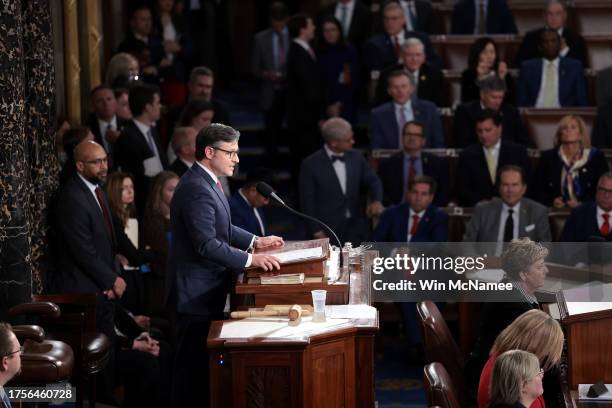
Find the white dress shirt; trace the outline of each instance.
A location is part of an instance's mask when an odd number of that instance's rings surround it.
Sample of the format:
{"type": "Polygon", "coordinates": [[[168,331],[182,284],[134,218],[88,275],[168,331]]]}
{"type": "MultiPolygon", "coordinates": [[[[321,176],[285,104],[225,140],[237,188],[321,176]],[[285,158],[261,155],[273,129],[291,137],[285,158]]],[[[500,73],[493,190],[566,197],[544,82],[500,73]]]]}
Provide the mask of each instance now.
{"type": "Polygon", "coordinates": [[[107,153],[111,154],[111,149],[112,147],[108,141],[107,141],[105,136],[110,124],[110,129],[116,131],[117,129],[117,117],[113,116],[111,120],[107,122],[97,118],[100,133],[103,145],[107,153]]]}
{"type": "Polygon", "coordinates": [[[348,35],[348,31],[352,21],[353,12],[354,10],[355,2],[356,1],[352,0],[345,3],[338,1],[336,5],[334,16],[342,24],[342,12],[343,8],[346,8],[346,26],[347,32],[343,34],[345,34],[345,40],[348,35]]]}
{"type": "MultiPolygon", "coordinates": [[[[332,166],[340,185],[343,194],[346,195],[347,177],[346,165],[345,161],[337,160],[332,161],[332,166]]],[[[344,153],[334,153],[325,143],[324,148],[326,153],[330,160],[332,160],[332,156],[340,156],[345,157],[344,153]]],[[[346,213],[345,215],[347,219],[351,217],[350,210],[347,209],[346,213]]]]}
{"type": "Polygon", "coordinates": [[[294,38],[293,41],[298,44],[303,48],[312,56],[314,55],[314,52],[308,43],[298,38],[294,38]]]}
{"type": "Polygon", "coordinates": [[[102,208],[95,191],[97,187],[100,187],[97,185],[92,183],[86,179],[79,173],[77,173],[77,174],[86,185],[92,194],[96,203],[97,203],[102,213],[102,208]]]}
{"type": "Polygon", "coordinates": [[[605,214],[609,214],[609,222],[612,229],[612,211],[605,212],[605,211],[598,206],[597,207],[596,211],[597,217],[597,221],[598,229],[602,230],[601,229],[601,228],[604,222],[603,216],[601,215],[605,214]]]}
{"type": "Polygon", "coordinates": [[[157,149],[157,147],[151,132],[152,146],[149,142],[149,138],[148,134],[151,130],[153,126],[148,126],[138,120],[134,119],[133,121],[142,134],[147,144],[152,150],[153,156],[144,160],[143,163],[145,176],[149,177],[153,177],[163,171],[163,166],[161,162],[160,155],[157,149]]]}
{"type": "MultiPolygon", "coordinates": [[[[559,66],[560,60],[561,59],[557,58],[551,62],[546,59],[542,59],[543,62],[542,67],[541,85],[536,102],[536,107],[542,107],[544,103],[545,93],[545,87],[547,75],[547,69],[548,65],[552,62],[555,67],[557,74],[555,79],[553,83],[556,90],[560,89],[559,88],[559,66]]],[[[560,107],[558,91],[557,96],[556,107],[560,107]]]]}

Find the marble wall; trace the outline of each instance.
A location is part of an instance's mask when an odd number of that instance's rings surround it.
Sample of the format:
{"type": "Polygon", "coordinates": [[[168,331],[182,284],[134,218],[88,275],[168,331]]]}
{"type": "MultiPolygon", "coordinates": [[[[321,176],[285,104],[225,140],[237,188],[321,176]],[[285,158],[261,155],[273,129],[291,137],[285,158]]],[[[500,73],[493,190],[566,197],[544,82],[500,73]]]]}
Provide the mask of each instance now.
{"type": "Polygon", "coordinates": [[[30,299],[32,292],[37,293],[42,290],[46,264],[47,232],[46,211],[51,195],[57,187],[58,164],[53,151],[53,136],[55,100],[53,47],[49,0],[24,0],[5,2],[0,9],[0,120],[0,318],[7,307],[30,299]]]}

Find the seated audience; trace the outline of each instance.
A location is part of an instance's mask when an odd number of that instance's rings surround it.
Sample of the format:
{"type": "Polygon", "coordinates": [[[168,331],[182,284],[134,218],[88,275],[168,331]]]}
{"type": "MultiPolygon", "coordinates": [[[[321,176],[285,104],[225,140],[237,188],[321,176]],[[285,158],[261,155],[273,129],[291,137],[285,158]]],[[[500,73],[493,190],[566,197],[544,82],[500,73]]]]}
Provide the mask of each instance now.
{"type": "Polygon", "coordinates": [[[132,55],[138,60],[142,75],[140,79],[147,83],[155,85],[159,85],[161,79],[169,75],[173,70],[172,62],[165,54],[164,48],[161,38],[157,34],[153,32],[153,19],[151,9],[146,5],[138,5],[132,12],[129,18],[129,25],[130,29],[126,35],[126,38],[119,44],[118,51],[128,53],[132,55]]]}
{"type": "Polygon", "coordinates": [[[495,405],[500,397],[499,393],[503,394],[499,388],[504,385],[499,383],[496,374],[499,374],[499,361],[511,350],[521,350],[535,355],[538,363],[533,365],[538,368],[540,379],[545,384],[543,396],[540,382],[538,392],[533,393],[531,404],[524,405],[525,408],[541,408],[557,406],[557,394],[559,390],[559,383],[557,367],[561,361],[564,339],[564,334],[558,322],[545,312],[538,310],[529,310],[520,315],[505,328],[497,337],[491,349],[489,358],[483,368],[480,378],[478,390],[478,407],[483,408],[495,405]]]}
{"type": "Polygon", "coordinates": [[[462,150],[459,156],[457,168],[457,194],[459,205],[471,207],[484,200],[489,200],[498,194],[496,186],[500,169],[507,165],[516,165],[522,168],[529,175],[529,161],[525,147],[512,142],[501,139],[502,129],[501,117],[498,113],[490,110],[484,110],[476,121],[476,127],[479,143],[471,145],[462,150]]]}
{"type": "Polygon", "coordinates": [[[59,178],[60,187],[64,185],[70,178],[76,174],[76,163],[74,157],[74,149],[83,141],[94,141],[94,136],[88,128],[79,126],[67,130],[62,137],[63,151],[65,154],[65,160],[60,171],[59,178]]]}
{"type": "Polygon", "coordinates": [[[114,95],[117,102],[117,106],[116,113],[117,118],[122,120],[127,121],[131,120],[133,116],[130,110],[129,105],[129,90],[126,88],[114,88],[114,95]]]}
{"type": "Polygon", "coordinates": [[[491,378],[491,395],[489,408],[528,408],[534,405],[535,401],[540,398],[544,391],[542,383],[543,373],[537,357],[531,353],[520,350],[510,350],[500,355],[496,360],[491,378]]]}
{"type": "Polygon", "coordinates": [[[252,73],[260,81],[259,106],[263,110],[266,133],[264,142],[266,153],[272,161],[276,161],[277,147],[281,140],[281,131],[286,112],[286,68],[287,54],[289,47],[289,36],[287,24],[289,18],[287,7],[282,1],[275,1],[269,4],[269,15],[270,27],[256,34],[254,41],[254,48],[252,58],[252,73]]]}
{"type": "Polygon", "coordinates": [[[389,101],[390,97],[387,91],[388,87],[388,76],[393,72],[400,70],[406,71],[411,77],[416,90],[416,96],[420,99],[431,101],[439,107],[448,105],[448,96],[446,91],[447,85],[442,72],[425,61],[425,47],[422,41],[417,38],[408,38],[401,47],[401,62],[384,69],[380,74],[377,84],[375,100],[375,106],[389,101]]]}
{"type": "Polygon", "coordinates": [[[354,125],[357,121],[359,93],[361,87],[361,75],[357,52],[353,45],[344,41],[340,22],[334,17],[324,17],[321,28],[322,33],[321,44],[317,54],[317,61],[325,92],[328,117],[342,117],[354,125]]]}
{"type": "Polygon", "coordinates": [[[510,103],[514,103],[514,82],[508,71],[506,62],[500,61],[497,46],[493,39],[486,37],[476,39],[470,48],[468,59],[468,67],[462,72],[461,79],[461,102],[469,102],[478,100],[480,96],[480,83],[485,80],[491,77],[497,77],[505,82],[505,97],[504,101],[510,103]]]}
{"type": "Polygon", "coordinates": [[[146,203],[143,221],[142,237],[143,245],[153,251],[154,256],[151,262],[151,273],[145,274],[144,278],[146,303],[145,308],[148,314],[153,316],[166,315],[166,306],[164,302],[166,291],[166,268],[169,244],[171,239],[170,218],[170,203],[179,180],[177,175],[169,171],[165,171],[158,174],[153,180],[150,193],[146,203]]]}
{"type": "Polygon", "coordinates": [[[383,20],[384,32],[373,35],[366,43],[364,47],[365,61],[365,66],[369,79],[377,80],[381,71],[400,62],[400,53],[401,47],[406,40],[410,38],[418,38],[425,46],[426,61],[436,68],[441,69],[442,65],[442,61],[440,57],[436,52],[427,34],[420,32],[405,30],[405,17],[402,8],[398,3],[391,1],[385,5],[382,12],[383,20]]]}
{"type": "Polygon", "coordinates": [[[197,133],[198,133],[194,127],[187,126],[185,127],[179,127],[175,128],[170,145],[176,157],[173,163],[170,165],[169,170],[173,172],[180,177],[192,166],[195,161],[195,146],[197,133]]]}
{"type": "Polygon", "coordinates": [[[509,141],[527,146],[528,144],[528,138],[518,109],[514,106],[505,102],[506,84],[503,80],[496,76],[490,76],[478,82],[480,90],[478,99],[460,104],[456,109],[453,124],[453,132],[456,147],[466,147],[477,142],[476,127],[476,120],[482,113],[486,109],[499,113],[502,118],[502,140],[509,141]]]}
{"type": "Polygon", "coordinates": [[[505,165],[499,171],[499,198],[494,198],[490,201],[477,205],[467,226],[463,240],[467,242],[497,242],[497,253],[500,253],[504,243],[517,239],[526,237],[538,242],[551,242],[551,235],[548,214],[548,209],[542,205],[528,198],[524,197],[527,189],[527,182],[524,171],[521,167],[513,165],[505,165]]]}
{"type": "Polygon", "coordinates": [[[414,88],[411,77],[404,71],[395,71],[388,76],[388,92],[392,100],[373,109],[371,113],[370,134],[371,149],[398,149],[402,144],[404,124],[413,120],[422,123],[424,127],[424,133],[427,137],[426,148],[437,148],[444,147],[444,140],[441,121],[438,110],[434,104],[428,101],[413,98],[414,88]]]}
{"type": "Polygon", "coordinates": [[[603,240],[612,241],[612,231],[610,224],[612,213],[612,172],[605,172],[599,179],[595,196],[595,202],[588,202],[580,205],[573,209],[564,226],[560,239],[560,241],[569,242],[586,242],[593,241],[597,242],[603,240]]]}
{"type": "Polygon", "coordinates": [[[384,206],[400,204],[406,196],[410,180],[417,176],[431,176],[436,182],[437,186],[433,202],[438,206],[445,206],[449,198],[449,165],[447,160],[434,154],[422,151],[427,139],[422,123],[411,121],[404,124],[402,139],[403,150],[386,159],[381,160],[378,165],[378,175],[382,182],[384,195],[383,202],[384,206]]]}
{"type": "Polygon", "coordinates": [[[517,105],[526,107],[551,108],[578,106],[587,106],[586,83],[582,64],[578,61],[568,57],[560,57],[561,38],[558,32],[549,28],[541,30],[539,46],[542,58],[533,58],[522,63],[519,72],[517,98],[517,105]]]}
{"type": "Polygon", "coordinates": [[[446,242],[448,238],[448,215],[443,211],[432,205],[433,199],[436,192],[436,183],[433,178],[426,176],[416,176],[410,180],[405,202],[388,208],[382,213],[378,224],[372,235],[372,239],[377,242],[446,242]]]}
{"type": "MultiPolygon", "coordinates": [[[[303,212],[324,222],[336,233],[342,242],[361,243],[369,237],[369,223],[366,216],[379,215],[382,211],[382,184],[359,151],[352,149],[354,142],[351,124],[340,118],[333,118],[324,122],[321,129],[325,143],[322,148],[305,159],[301,165],[299,184],[300,207],[303,212]],[[365,208],[365,197],[361,194],[365,189],[369,193],[370,204],[365,208]]],[[[327,236],[327,232],[316,223],[308,223],[308,230],[311,237],[320,238],[327,236]]]]}
{"type": "MultiPolygon", "coordinates": [[[[114,144],[123,128],[127,122],[117,116],[117,101],[112,89],[101,85],[92,90],[91,94],[92,106],[92,112],[89,117],[88,126],[94,136],[94,140],[105,148],[110,159],[112,160],[114,144]]],[[[111,161],[109,167],[114,167],[111,161]]]]}
{"type": "Polygon", "coordinates": [[[105,86],[113,88],[122,87],[128,89],[140,80],[140,67],[137,59],[132,55],[125,52],[114,54],[109,62],[107,67],[105,79],[105,86]]]}
{"type": "Polygon", "coordinates": [[[257,183],[262,181],[270,184],[271,175],[269,171],[265,169],[259,168],[248,172],[246,182],[229,200],[232,219],[232,224],[258,236],[265,236],[269,233],[263,207],[269,204],[269,199],[261,195],[256,188],[257,183]]]}
{"type": "Polygon", "coordinates": [[[555,148],[542,152],[539,162],[536,193],[539,201],[546,206],[552,206],[556,208],[568,207],[573,208],[583,202],[592,201],[595,197],[597,183],[601,175],[608,171],[608,164],[606,158],[600,150],[591,146],[590,138],[586,131],[586,125],[580,116],[568,115],[563,117],[559,123],[554,139],[555,148]]]}
{"type": "Polygon", "coordinates": [[[507,4],[506,0],[458,0],[454,6],[451,19],[451,34],[517,34],[517,28],[512,14],[507,4]]]}
{"type": "Polygon", "coordinates": [[[134,177],[134,184],[136,196],[136,206],[139,213],[143,212],[145,202],[151,179],[167,166],[167,160],[166,155],[162,148],[156,124],[160,117],[160,92],[157,87],[150,85],[139,85],[132,88],[129,98],[130,109],[135,117],[126,125],[115,143],[115,164],[121,171],[128,172],[134,177]]]}
{"type": "Polygon", "coordinates": [[[545,24],[544,27],[529,31],[524,36],[515,58],[515,65],[519,66],[525,61],[530,59],[542,57],[539,47],[541,33],[545,28],[557,31],[561,37],[561,45],[560,56],[572,58],[580,61],[585,68],[588,67],[587,51],[585,41],[581,35],[570,30],[566,27],[567,17],[567,3],[563,0],[547,0],[543,15],[545,24]]]}
{"type": "Polygon", "coordinates": [[[366,41],[371,34],[372,30],[372,14],[368,6],[361,0],[337,0],[324,7],[318,20],[320,25],[324,17],[335,17],[341,24],[343,36],[349,42],[355,46],[357,50],[361,50],[366,41]]]}

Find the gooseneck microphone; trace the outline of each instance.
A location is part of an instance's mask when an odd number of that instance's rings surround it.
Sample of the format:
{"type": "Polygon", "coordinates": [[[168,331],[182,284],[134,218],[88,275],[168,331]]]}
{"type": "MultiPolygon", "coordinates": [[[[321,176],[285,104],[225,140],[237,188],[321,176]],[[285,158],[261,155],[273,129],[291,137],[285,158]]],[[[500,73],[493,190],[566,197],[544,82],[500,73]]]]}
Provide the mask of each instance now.
{"type": "MultiPolygon", "coordinates": [[[[330,236],[334,238],[339,248],[342,252],[342,246],[341,242],[338,237],[335,233],[331,228],[321,221],[313,217],[303,213],[297,211],[286,204],[275,192],[270,185],[264,182],[258,182],[256,185],[256,190],[265,198],[274,200],[293,213],[301,217],[305,218],[314,222],[323,227],[327,231],[330,236]]],[[[342,254],[340,252],[340,267],[344,267],[343,266],[342,254]]]]}

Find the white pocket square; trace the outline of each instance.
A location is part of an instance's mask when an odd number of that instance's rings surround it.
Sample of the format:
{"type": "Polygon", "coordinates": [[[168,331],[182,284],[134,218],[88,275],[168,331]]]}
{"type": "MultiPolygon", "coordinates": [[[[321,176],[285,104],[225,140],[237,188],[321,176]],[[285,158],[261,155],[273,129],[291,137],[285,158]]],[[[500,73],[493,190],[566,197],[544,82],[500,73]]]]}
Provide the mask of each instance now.
{"type": "Polygon", "coordinates": [[[528,232],[529,232],[535,229],[535,224],[530,224],[525,227],[525,231],[528,232]]]}

